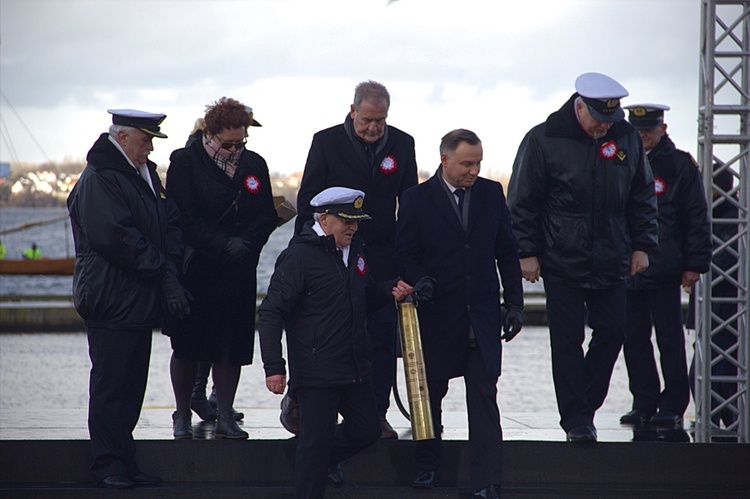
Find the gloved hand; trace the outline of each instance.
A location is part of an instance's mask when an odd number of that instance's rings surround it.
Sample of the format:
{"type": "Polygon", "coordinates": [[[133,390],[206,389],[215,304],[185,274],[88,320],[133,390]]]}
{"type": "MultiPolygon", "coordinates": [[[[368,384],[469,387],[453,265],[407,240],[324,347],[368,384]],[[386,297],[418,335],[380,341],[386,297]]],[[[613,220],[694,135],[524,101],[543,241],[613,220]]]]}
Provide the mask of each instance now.
{"type": "Polygon", "coordinates": [[[227,262],[241,262],[250,257],[250,251],[244,241],[239,237],[230,237],[222,253],[222,255],[227,262]]]}
{"type": "Polygon", "coordinates": [[[167,271],[162,274],[160,285],[166,300],[168,310],[170,314],[180,320],[190,313],[189,301],[193,300],[192,296],[181,284],[174,273],[167,271]]]}
{"type": "Polygon", "coordinates": [[[522,309],[515,305],[505,304],[506,309],[503,328],[504,334],[501,335],[501,339],[505,339],[506,343],[510,341],[521,331],[523,323],[522,318],[522,309]]]}
{"type": "Polygon", "coordinates": [[[412,295],[415,300],[419,302],[422,301],[429,301],[433,298],[434,290],[436,280],[428,276],[424,276],[418,280],[416,284],[413,286],[412,295]]]}

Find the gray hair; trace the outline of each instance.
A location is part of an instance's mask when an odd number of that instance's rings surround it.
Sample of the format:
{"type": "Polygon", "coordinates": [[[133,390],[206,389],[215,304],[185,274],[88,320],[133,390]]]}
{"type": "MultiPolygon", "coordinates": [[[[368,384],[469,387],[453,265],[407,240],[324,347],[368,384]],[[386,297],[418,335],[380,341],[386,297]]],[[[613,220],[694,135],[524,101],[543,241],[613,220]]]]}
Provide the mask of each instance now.
{"type": "Polygon", "coordinates": [[[315,212],[314,212],[312,216],[314,221],[319,223],[321,218],[321,214],[323,213],[315,212]]]}
{"type": "Polygon", "coordinates": [[[360,83],[356,86],[355,91],[353,105],[355,110],[359,111],[360,106],[363,101],[376,102],[383,100],[385,100],[388,110],[390,106],[390,97],[389,93],[384,85],[378,82],[372,80],[368,80],[360,83]]]}
{"type": "Polygon", "coordinates": [[[133,127],[122,125],[116,125],[114,124],[109,127],[109,134],[113,139],[117,140],[119,132],[123,131],[126,135],[130,135],[135,128],[133,127]]]}
{"type": "Polygon", "coordinates": [[[448,133],[441,139],[440,148],[440,153],[445,154],[450,153],[455,151],[461,142],[465,142],[471,145],[476,145],[481,144],[481,141],[475,133],[466,129],[457,129],[448,133]]]}

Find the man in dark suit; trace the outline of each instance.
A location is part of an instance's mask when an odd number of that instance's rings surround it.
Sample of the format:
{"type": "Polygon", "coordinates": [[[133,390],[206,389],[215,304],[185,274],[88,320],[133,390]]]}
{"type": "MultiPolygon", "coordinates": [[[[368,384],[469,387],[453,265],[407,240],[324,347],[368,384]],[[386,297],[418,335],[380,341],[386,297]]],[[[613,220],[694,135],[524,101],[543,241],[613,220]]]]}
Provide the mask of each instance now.
{"type": "Polygon", "coordinates": [[[502,476],[502,432],[497,401],[497,383],[501,370],[502,338],[509,342],[522,328],[523,294],[517,244],[512,232],[509,212],[500,183],[478,177],[483,155],[481,140],[472,132],[461,128],[445,135],[440,144],[441,164],[434,176],[424,183],[406,191],[400,202],[396,244],[401,276],[406,282],[414,284],[414,296],[420,301],[419,316],[431,408],[436,439],[416,442],[416,458],[419,472],[412,485],[416,487],[432,487],[436,485],[441,459],[441,402],[447,392],[449,379],[464,376],[466,387],[470,438],[471,487],[476,497],[498,497],[502,476]],[[502,278],[506,312],[503,322],[497,270],[502,278]]]}
{"type": "MultiPolygon", "coordinates": [[[[343,123],[314,134],[297,199],[298,214],[294,233],[299,234],[305,223],[312,219],[313,209],[309,203],[315,195],[329,187],[340,186],[359,190],[366,193],[363,210],[372,216],[372,220],[363,226],[358,233],[366,243],[368,261],[373,279],[378,283],[398,278],[395,260],[395,217],[397,201],[406,189],[417,184],[417,170],[413,137],[386,123],[390,102],[390,96],[385,86],[375,81],[366,81],[357,85],[350,110],[343,123]]],[[[396,311],[392,304],[367,300],[367,329],[373,344],[373,386],[383,438],[397,438],[398,436],[386,419],[395,372],[396,311]]],[[[282,414],[282,423],[291,431],[297,423],[287,420],[290,408],[282,414]]],[[[289,408],[288,397],[281,406],[289,408]]]]}

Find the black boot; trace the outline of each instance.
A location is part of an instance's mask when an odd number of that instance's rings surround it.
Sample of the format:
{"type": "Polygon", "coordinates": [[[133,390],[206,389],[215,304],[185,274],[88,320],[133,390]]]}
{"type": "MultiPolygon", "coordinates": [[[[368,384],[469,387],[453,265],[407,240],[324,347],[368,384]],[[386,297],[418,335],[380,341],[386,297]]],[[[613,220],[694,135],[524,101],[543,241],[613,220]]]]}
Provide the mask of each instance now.
{"type": "Polygon", "coordinates": [[[191,420],[191,413],[188,411],[184,413],[176,411],[172,413],[173,425],[173,435],[175,439],[189,439],[193,438],[191,420]]]}
{"type": "Polygon", "coordinates": [[[219,413],[216,425],[215,434],[215,439],[220,439],[224,438],[231,439],[248,439],[249,435],[239,427],[232,415],[227,413],[219,413]]]}
{"type": "Polygon", "coordinates": [[[190,405],[191,409],[204,421],[215,421],[217,417],[215,408],[211,406],[206,397],[206,389],[208,377],[212,364],[207,362],[200,362],[198,366],[198,371],[192,394],[190,405]]]}
{"type": "MultiPolygon", "coordinates": [[[[208,398],[208,404],[216,411],[218,411],[216,397],[216,390],[214,385],[210,395],[208,398]]],[[[244,412],[239,412],[232,408],[232,414],[235,421],[242,421],[244,418],[244,412]]]]}

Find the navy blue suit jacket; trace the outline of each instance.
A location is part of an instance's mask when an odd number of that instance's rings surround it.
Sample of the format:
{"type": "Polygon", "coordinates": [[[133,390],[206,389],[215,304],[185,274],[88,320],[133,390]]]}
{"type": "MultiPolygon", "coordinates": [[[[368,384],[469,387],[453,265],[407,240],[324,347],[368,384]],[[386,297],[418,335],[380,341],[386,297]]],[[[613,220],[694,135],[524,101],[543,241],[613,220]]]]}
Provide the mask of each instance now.
{"type": "Polygon", "coordinates": [[[401,200],[398,216],[396,245],[401,278],[413,286],[422,276],[429,276],[437,280],[433,300],[418,305],[419,320],[428,377],[448,379],[464,375],[469,353],[469,324],[473,329],[489,376],[499,376],[501,369],[501,337],[502,318],[498,269],[502,279],[504,300],[510,304],[523,307],[523,294],[517,242],[512,233],[510,217],[502,187],[498,182],[478,178],[471,188],[467,229],[463,228],[453,199],[444,189],[438,173],[424,183],[406,190],[401,200]]]}

